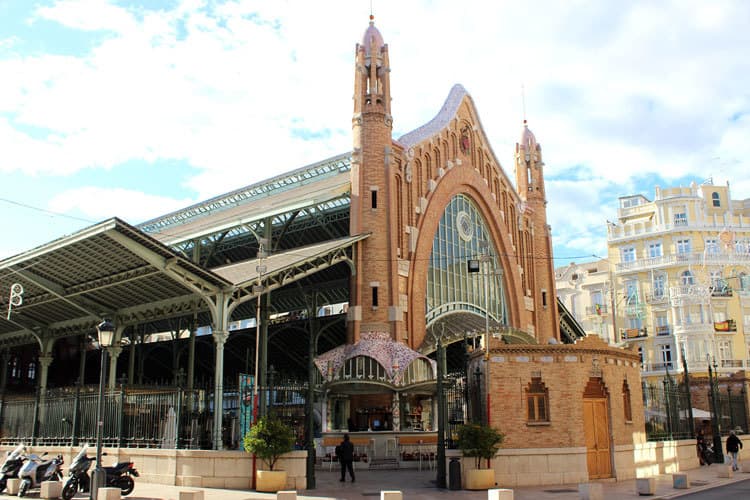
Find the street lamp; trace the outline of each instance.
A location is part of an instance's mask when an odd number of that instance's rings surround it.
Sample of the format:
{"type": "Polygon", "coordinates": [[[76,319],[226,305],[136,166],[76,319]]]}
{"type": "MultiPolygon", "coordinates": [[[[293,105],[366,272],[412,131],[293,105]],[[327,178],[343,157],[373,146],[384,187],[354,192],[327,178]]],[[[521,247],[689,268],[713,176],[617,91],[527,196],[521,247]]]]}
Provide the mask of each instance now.
{"type": "Polygon", "coordinates": [[[101,353],[101,358],[99,388],[99,392],[97,408],[96,451],[96,467],[92,473],[92,481],[90,491],[90,500],[97,500],[98,494],[98,488],[106,486],[106,473],[101,463],[102,451],[103,412],[104,398],[104,387],[106,376],[107,348],[113,345],[115,330],[114,324],[105,318],[97,327],[98,337],[98,341],[101,353]]]}
{"type": "Polygon", "coordinates": [[[720,431],[720,426],[716,393],[718,389],[716,385],[718,377],[716,370],[717,366],[714,358],[713,370],[710,362],[707,358],[708,366],[710,389],[710,396],[712,408],[712,425],[714,460],[717,463],[723,463],[724,461],[720,431]]]}

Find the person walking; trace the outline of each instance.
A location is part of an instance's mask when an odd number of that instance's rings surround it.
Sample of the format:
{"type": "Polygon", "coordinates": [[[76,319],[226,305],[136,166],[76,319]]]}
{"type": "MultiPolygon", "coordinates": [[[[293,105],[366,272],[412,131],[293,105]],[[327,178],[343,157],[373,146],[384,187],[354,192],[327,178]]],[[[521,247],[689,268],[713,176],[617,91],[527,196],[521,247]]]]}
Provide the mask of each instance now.
{"type": "Polygon", "coordinates": [[[707,453],[706,452],[706,444],[704,430],[699,428],[696,438],[696,447],[698,459],[701,466],[706,465],[710,465],[711,463],[707,453]]]}
{"type": "Polygon", "coordinates": [[[726,442],[726,448],[728,453],[732,458],[732,470],[737,472],[739,468],[738,463],[738,455],[739,451],[743,446],[741,440],[736,436],[734,431],[730,431],[729,436],[726,442]]]}
{"type": "Polygon", "coordinates": [[[351,478],[351,482],[355,482],[355,477],[353,468],[354,448],[351,442],[348,434],[344,434],[342,443],[337,448],[337,452],[341,465],[341,477],[340,482],[345,482],[346,473],[347,469],[351,478]]]}

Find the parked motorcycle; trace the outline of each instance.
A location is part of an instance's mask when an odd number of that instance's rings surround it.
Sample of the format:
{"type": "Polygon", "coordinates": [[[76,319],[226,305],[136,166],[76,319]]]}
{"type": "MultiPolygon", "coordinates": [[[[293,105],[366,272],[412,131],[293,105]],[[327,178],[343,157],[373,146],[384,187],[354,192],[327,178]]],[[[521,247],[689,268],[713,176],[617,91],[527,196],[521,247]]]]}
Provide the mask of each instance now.
{"type": "Polygon", "coordinates": [[[13,478],[17,478],[23,463],[26,458],[25,454],[26,449],[24,444],[19,444],[13,451],[7,452],[5,461],[0,469],[0,493],[5,490],[7,484],[7,480],[13,478]]]}
{"type": "Polygon", "coordinates": [[[19,477],[21,481],[19,488],[18,497],[24,497],[30,489],[40,487],[41,483],[45,481],[55,481],[63,479],[61,470],[63,462],[61,454],[50,460],[43,460],[45,453],[41,457],[35,454],[29,455],[26,463],[24,463],[19,472],[19,477]]]}
{"type": "MultiPolygon", "coordinates": [[[[91,466],[95,461],[95,457],[87,457],[88,444],[84,444],[78,454],[74,457],[68,472],[69,476],[63,487],[61,496],[65,500],[71,500],[79,490],[83,492],[88,492],[90,488],[90,484],[91,480],[88,473],[91,466]]],[[[138,472],[133,466],[133,462],[120,462],[111,467],[104,467],[106,474],[106,486],[120,488],[122,497],[128,495],[134,490],[134,481],[131,476],[138,477],[138,472]]]]}

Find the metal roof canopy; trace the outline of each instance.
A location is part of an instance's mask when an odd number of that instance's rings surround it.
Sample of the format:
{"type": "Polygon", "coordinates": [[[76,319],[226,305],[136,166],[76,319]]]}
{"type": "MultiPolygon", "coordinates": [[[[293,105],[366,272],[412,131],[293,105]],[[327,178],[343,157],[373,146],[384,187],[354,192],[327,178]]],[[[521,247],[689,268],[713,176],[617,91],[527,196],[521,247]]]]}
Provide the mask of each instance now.
{"type": "MultiPolygon", "coordinates": [[[[229,315],[236,306],[258,296],[258,291],[251,286],[257,282],[257,260],[246,261],[210,271],[182,257],[157,240],[119,219],[114,218],[0,262],[0,290],[6,295],[13,283],[20,283],[24,289],[22,304],[13,308],[8,320],[6,298],[0,320],[0,346],[18,345],[39,342],[42,348],[45,341],[94,331],[97,323],[104,317],[112,318],[122,327],[215,309],[216,304],[230,297],[229,315]]],[[[264,260],[267,269],[263,276],[263,294],[349,259],[346,250],[369,235],[365,234],[326,242],[273,255],[264,260]]],[[[229,316],[224,316],[221,322],[225,323],[229,316]]]]}

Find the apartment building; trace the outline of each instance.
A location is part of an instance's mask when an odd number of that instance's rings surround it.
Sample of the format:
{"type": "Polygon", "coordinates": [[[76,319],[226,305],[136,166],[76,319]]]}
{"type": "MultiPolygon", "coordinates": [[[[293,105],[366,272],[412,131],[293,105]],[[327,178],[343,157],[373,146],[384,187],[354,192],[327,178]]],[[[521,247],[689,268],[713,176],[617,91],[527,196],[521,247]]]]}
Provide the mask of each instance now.
{"type": "Polygon", "coordinates": [[[587,335],[596,335],[609,344],[614,344],[616,339],[613,321],[610,266],[606,258],[593,262],[577,264],[573,262],[566,266],[555,269],[556,291],[558,297],[563,304],[582,326],[587,335]]]}
{"type": "Polygon", "coordinates": [[[663,377],[668,369],[672,373],[683,372],[683,356],[691,374],[707,373],[709,363],[716,364],[719,375],[727,375],[747,368],[750,355],[750,310],[750,199],[732,200],[729,185],[719,186],[709,181],[700,185],[694,183],[687,187],[656,188],[653,201],[640,194],[620,197],[616,222],[608,222],[608,257],[611,267],[615,293],[613,299],[616,341],[629,345],[640,353],[644,378],[663,377]]]}

